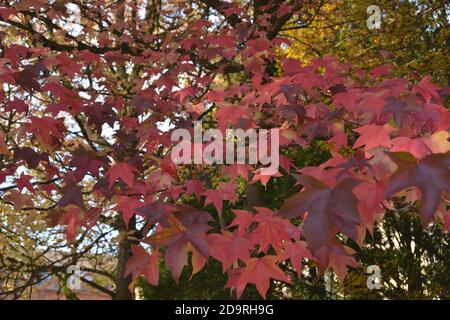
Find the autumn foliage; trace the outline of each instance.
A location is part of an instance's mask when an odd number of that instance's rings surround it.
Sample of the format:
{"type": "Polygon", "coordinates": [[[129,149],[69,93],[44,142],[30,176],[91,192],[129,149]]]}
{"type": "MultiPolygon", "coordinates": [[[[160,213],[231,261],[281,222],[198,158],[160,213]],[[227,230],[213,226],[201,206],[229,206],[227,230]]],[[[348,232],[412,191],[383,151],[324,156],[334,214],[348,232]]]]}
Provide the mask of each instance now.
{"type": "Polygon", "coordinates": [[[284,56],[283,49],[291,40],[277,36],[283,23],[306,12],[310,2],[265,1],[258,9],[257,22],[246,6],[218,1],[197,1],[199,7],[211,10],[209,14],[194,13],[191,3],[175,1],[160,10],[160,19],[140,19],[136,13],[140,9],[129,4],[100,1],[95,8],[78,3],[78,14],[86,26],[69,31],[53,21],[65,21],[72,15],[65,6],[53,6],[37,0],[23,0],[0,7],[0,22],[19,32],[18,41],[2,41],[0,63],[0,154],[1,201],[33,219],[47,219],[52,226],[64,226],[68,243],[74,241],[81,232],[106,223],[120,232],[118,243],[127,241],[127,261],[123,276],[132,275],[131,289],[137,277],[142,276],[152,285],[158,285],[159,265],[162,260],[177,280],[186,264],[192,264],[193,274],[205,267],[210,259],[219,260],[229,277],[226,286],[241,296],[248,284],[254,284],[261,296],[265,296],[271,281],[291,282],[279,266],[289,264],[301,276],[303,259],[313,260],[322,272],[330,267],[342,281],[348,267],[358,267],[350,249],[343,244],[346,238],[361,244],[387,210],[418,203],[424,229],[431,223],[439,223],[450,229],[447,195],[450,190],[449,115],[442,98],[449,91],[435,86],[428,76],[416,83],[390,76],[390,65],[382,65],[372,70],[363,70],[329,56],[312,60],[308,65],[284,56]],[[171,149],[177,142],[170,139],[175,128],[193,129],[192,122],[201,119],[207,127],[253,129],[278,128],[280,133],[280,170],[273,176],[260,175],[260,165],[235,164],[209,165],[196,164],[177,166],[171,160],[171,149]],[[296,179],[298,191],[277,210],[261,207],[245,208],[245,188],[253,184],[263,184],[288,174],[296,179]],[[317,140],[323,141],[332,157],[318,166],[298,167],[290,157],[290,151],[307,147],[317,140]]]}

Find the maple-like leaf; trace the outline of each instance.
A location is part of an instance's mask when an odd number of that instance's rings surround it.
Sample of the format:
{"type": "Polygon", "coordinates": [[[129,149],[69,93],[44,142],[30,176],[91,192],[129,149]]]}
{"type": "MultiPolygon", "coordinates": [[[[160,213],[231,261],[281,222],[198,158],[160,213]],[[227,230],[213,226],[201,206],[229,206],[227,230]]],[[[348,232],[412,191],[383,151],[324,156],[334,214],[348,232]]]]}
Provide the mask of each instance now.
{"type": "Polygon", "coordinates": [[[29,68],[27,68],[19,72],[14,73],[14,78],[17,84],[19,85],[28,91],[40,91],[41,88],[39,83],[36,79],[36,74],[32,72],[29,68]]]}
{"type": "Polygon", "coordinates": [[[170,269],[175,280],[177,284],[180,277],[183,269],[185,265],[187,265],[188,261],[187,248],[187,242],[182,239],[178,239],[178,240],[169,245],[166,250],[164,255],[166,264],[170,269]]]}
{"type": "Polygon", "coordinates": [[[201,254],[193,247],[191,245],[192,256],[192,260],[191,258],[192,264],[192,275],[196,274],[204,268],[207,262],[207,259],[201,254]]]}
{"type": "Polygon", "coordinates": [[[252,223],[253,221],[253,214],[245,210],[241,210],[233,209],[232,211],[236,216],[228,227],[229,228],[237,226],[238,227],[237,232],[238,230],[238,234],[243,235],[247,233],[248,229],[252,223]]]}
{"type": "Polygon", "coordinates": [[[84,207],[82,195],[81,191],[77,184],[72,180],[68,179],[65,184],[66,185],[62,188],[62,192],[63,196],[58,203],[59,206],[64,207],[70,204],[74,204],[80,208],[84,207]]]}
{"type": "Polygon", "coordinates": [[[138,171],[137,169],[128,163],[124,162],[118,162],[111,167],[106,174],[108,177],[110,186],[119,178],[131,188],[133,188],[134,184],[135,175],[138,171]]]}
{"type": "Polygon", "coordinates": [[[392,195],[400,191],[413,186],[418,188],[422,195],[421,212],[423,225],[426,226],[437,211],[443,192],[450,192],[450,155],[446,154],[433,154],[425,157],[418,161],[412,154],[405,152],[391,152],[387,155],[398,165],[396,170],[389,179],[386,191],[387,195],[392,195]]]}
{"type": "Polygon", "coordinates": [[[299,178],[305,189],[288,199],[283,206],[278,215],[288,218],[302,216],[307,211],[307,215],[304,217],[303,234],[307,241],[309,247],[314,255],[323,247],[329,245],[336,231],[340,231],[343,233],[356,240],[358,235],[357,225],[360,225],[360,217],[357,206],[358,200],[352,190],[362,181],[350,178],[343,180],[333,187],[328,186],[322,182],[310,176],[303,176],[299,178]]]}
{"type": "Polygon", "coordinates": [[[277,260],[277,256],[267,255],[262,258],[250,258],[245,261],[246,266],[239,269],[232,269],[226,287],[231,287],[236,288],[237,296],[239,299],[248,283],[255,284],[257,289],[261,296],[265,298],[268,289],[270,285],[270,278],[288,283],[292,283],[290,280],[276,264],[277,260]]]}
{"type": "Polygon", "coordinates": [[[393,147],[389,150],[392,152],[408,152],[418,159],[420,159],[427,155],[439,153],[446,153],[450,151],[450,143],[448,140],[450,135],[449,132],[444,131],[440,131],[429,135],[413,139],[408,137],[398,137],[392,140],[393,147]]]}
{"type": "Polygon", "coordinates": [[[136,209],[137,213],[143,217],[147,219],[150,224],[159,223],[168,215],[169,215],[178,209],[174,205],[165,202],[161,199],[151,200],[153,199],[147,199],[143,205],[136,209]]]}
{"type": "Polygon", "coordinates": [[[50,117],[43,117],[39,118],[34,116],[30,117],[31,123],[27,125],[28,130],[32,132],[39,138],[43,141],[45,145],[50,146],[54,144],[55,140],[59,141],[64,139],[64,134],[65,128],[63,123],[58,119],[54,119],[50,117]]]}
{"type": "Polygon", "coordinates": [[[6,194],[1,197],[3,201],[11,203],[14,207],[15,210],[18,211],[25,207],[33,208],[34,206],[31,195],[23,194],[17,190],[13,189],[9,190],[6,194]]]}
{"type": "Polygon", "coordinates": [[[413,87],[412,92],[420,94],[427,103],[429,103],[433,97],[437,102],[440,102],[440,98],[437,92],[438,86],[432,83],[430,79],[431,79],[430,76],[425,76],[417,85],[413,87]]]}
{"type": "Polygon", "coordinates": [[[151,284],[158,287],[159,281],[159,267],[158,263],[161,253],[157,250],[152,250],[151,255],[143,248],[139,246],[134,245],[131,249],[132,255],[128,260],[126,266],[125,275],[131,274],[133,281],[140,275],[144,275],[145,279],[151,284]]]}
{"type": "Polygon", "coordinates": [[[249,182],[252,184],[257,182],[260,181],[263,186],[266,187],[269,180],[273,177],[281,177],[282,175],[278,172],[275,173],[270,175],[268,174],[264,174],[264,173],[263,169],[259,168],[260,169],[255,170],[251,181],[249,182]]]}
{"type": "Polygon", "coordinates": [[[94,177],[98,177],[100,168],[104,167],[108,160],[106,156],[102,156],[92,151],[87,150],[81,146],[77,151],[73,152],[73,157],[69,165],[77,168],[74,173],[74,178],[78,181],[82,180],[87,172],[91,173],[94,177]]]}
{"type": "Polygon", "coordinates": [[[374,79],[378,78],[379,76],[383,76],[387,75],[391,72],[392,68],[392,65],[388,64],[384,64],[376,67],[372,70],[371,75],[374,79]]]}
{"type": "Polygon", "coordinates": [[[286,241],[298,240],[300,236],[300,230],[297,228],[288,221],[277,216],[275,216],[272,210],[265,208],[258,207],[254,208],[259,212],[253,217],[253,221],[258,223],[258,225],[253,233],[256,238],[259,245],[259,251],[266,252],[270,245],[274,248],[276,252],[279,252],[286,241]]]}
{"type": "Polygon", "coordinates": [[[180,238],[180,237],[187,228],[176,218],[176,216],[171,214],[167,218],[167,222],[168,226],[164,228],[160,226],[156,230],[151,236],[145,239],[145,242],[149,244],[158,246],[165,245],[171,242],[180,238]]]}
{"type": "Polygon", "coordinates": [[[223,234],[215,233],[208,235],[207,239],[209,244],[211,248],[210,252],[211,256],[218,260],[222,262],[223,268],[225,271],[232,266],[235,262],[239,260],[243,261],[250,258],[250,252],[254,247],[251,241],[241,236],[237,233],[224,232],[223,234]]]}
{"type": "Polygon", "coordinates": [[[169,215],[165,227],[158,229],[156,233],[142,241],[151,245],[162,246],[166,246],[165,253],[165,263],[171,270],[176,282],[178,282],[182,271],[188,260],[187,254],[190,244],[196,250],[205,258],[209,258],[209,245],[207,240],[206,233],[210,228],[207,223],[211,217],[204,212],[196,210],[189,206],[183,206],[177,215],[169,215]]]}
{"type": "Polygon", "coordinates": [[[59,222],[61,224],[66,225],[66,236],[68,243],[72,243],[75,238],[76,234],[80,231],[82,226],[84,226],[85,222],[85,218],[84,213],[79,207],[73,206],[71,205],[66,208],[59,222]]]}
{"type": "Polygon", "coordinates": [[[386,100],[386,104],[383,110],[383,112],[392,114],[393,119],[397,125],[401,126],[407,118],[413,115],[413,114],[422,110],[422,106],[418,103],[416,98],[411,95],[408,95],[400,98],[388,97],[386,100]]]}
{"type": "Polygon", "coordinates": [[[28,166],[33,169],[37,167],[41,161],[44,161],[49,162],[47,153],[39,153],[29,147],[25,147],[23,148],[17,148],[13,149],[14,154],[14,158],[16,161],[21,160],[25,160],[28,166]]]}
{"type": "Polygon", "coordinates": [[[219,129],[223,130],[227,128],[228,122],[235,128],[239,128],[246,129],[247,123],[250,118],[248,109],[238,105],[228,104],[222,104],[216,112],[216,116],[219,122],[219,129]]]}
{"type": "Polygon", "coordinates": [[[360,89],[349,89],[351,90],[336,93],[333,97],[333,104],[336,106],[342,105],[350,112],[355,112],[357,103],[360,99],[358,94],[360,93],[360,89]]]}
{"type": "Polygon", "coordinates": [[[365,181],[360,184],[353,189],[353,191],[358,199],[358,208],[360,215],[361,220],[361,224],[365,227],[372,233],[374,228],[374,223],[384,214],[384,209],[381,202],[385,199],[387,180],[383,180],[381,181],[365,181]]]}
{"type": "Polygon", "coordinates": [[[15,98],[11,101],[9,101],[5,103],[4,110],[7,111],[12,111],[14,110],[20,113],[24,113],[27,114],[29,109],[28,105],[23,101],[17,98],[15,98]]]}
{"type": "Polygon", "coordinates": [[[195,180],[189,180],[186,184],[186,194],[195,194],[195,195],[199,201],[200,201],[203,190],[203,184],[201,180],[197,180],[193,179],[195,180]]]}
{"type": "Polygon", "coordinates": [[[336,274],[339,281],[343,285],[345,277],[348,267],[357,267],[358,264],[352,255],[348,251],[350,250],[345,247],[339,244],[337,240],[333,240],[333,244],[327,248],[323,248],[322,252],[319,252],[318,256],[326,255],[327,259],[326,258],[327,264],[321,264],[320,261],[324,261],[326,259],[319,259],[319,269],[321,273],[328,267],[333,269],[336,274]]]}
{"type": "Polygon", "coordinates": [[[25,188],[31,192],[31,193],[35,194],[36,192],[30,180],[32,177],[23,173],[22,173],[19,178],[16,181],[17,188],[21,191],[25,188]]]}
{"type": "Polygon", "coordinates": [[[116,206],[112,208],[113,210],[120,211],[122,214],[122,218],[125,224],[125,226],[128,226],[130,219],[132,218],[134,214],[139,213],[138,209],[142,207],[145,203],[137,199],[125,196],[120,196],[116,206]]]}
{"type": "Polygon", "coordinates": [[[300,277],[302,272],[302,262],[304,258],[309,259],[313,259],[312,255],[307,248],[307,243],[302,241],[293,242],[289,241],[282,244],[283,250],[282,255],[281,253],[277,261],[283,261],[289,259],[292,265],[296,271],[298,276],[300,277]]]}
{"type": "Polygon", "coordinates": [[[387,124],[382,126],[374,125],[367,125],[360,128],[353,130],[360,134],[360,137],[355,141],[354,148],[360,147],[364,145],[365,146],[364,150],[367,151],[371,150],[373,148],[381,146],[391,147],[390,134],[396,129],[387,124]]]}
{"type": "Polygon", "coordinates": [[[170,215],[168,220],[170,227],[168,228],[157,230],[157,232],[146,239],[144,242],[153,245],[159,246],[164,245],[168,245],[165,251],[165,262],[172,272],[174,279],[178,283],[182,271],[185,265],[187,265],[187,245],[188,241],[183,236],[186,229],[184,225],[173,215],[170,215]]]}
{"type": "Polygon", "coordinates": [[[206,196],[205,202],[205,206],[212,203],[216,209],[218,213],[222,213],[223,203],[223,194],[218,190],[212,189],[210,189],[203,192],[204,193],[202,194],[206,196]]]}
{"type": "Polygon", "coordinates": [[[233,164],[223,167],[223,172],[231,177],[232,180],[236,180],[240,175],[245,181],[248,181],[248,172],[249,172],[251,168],[249,165],[243,164],[233,164]]]}

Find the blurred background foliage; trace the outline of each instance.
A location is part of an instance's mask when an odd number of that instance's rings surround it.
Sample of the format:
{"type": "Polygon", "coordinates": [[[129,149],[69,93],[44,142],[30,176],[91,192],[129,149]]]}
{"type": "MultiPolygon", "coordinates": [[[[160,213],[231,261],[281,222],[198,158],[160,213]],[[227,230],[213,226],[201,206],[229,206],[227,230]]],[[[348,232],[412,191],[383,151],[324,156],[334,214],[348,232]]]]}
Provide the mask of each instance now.
{"type": "Polygon", "coordinates": [[[312,18],[307,21],[290,21],[283,29],[283,34],[290,38],[292,44],[287,51],[288,56],[296,58],[306,63],[311,59],[328,54],[333,54],[342,60],[365,69],[370,69],[378,65],[388,63],[394,65],[394,74],[398,76],[415,77],[430,74],[435,82],[442,86],[449,85],[450,55],[450,30],[449,26],[450,4],[445,0],[413,0],[409,1],[375,0],[370,2],[362,0],[334,0],[332,1],[318,1],[318,9],[312,14],[312,18]],[[380,8],[382,16],[380,29],[368,29],[366,23],[368,16],[367,7],[373,4],[380,8]]]}

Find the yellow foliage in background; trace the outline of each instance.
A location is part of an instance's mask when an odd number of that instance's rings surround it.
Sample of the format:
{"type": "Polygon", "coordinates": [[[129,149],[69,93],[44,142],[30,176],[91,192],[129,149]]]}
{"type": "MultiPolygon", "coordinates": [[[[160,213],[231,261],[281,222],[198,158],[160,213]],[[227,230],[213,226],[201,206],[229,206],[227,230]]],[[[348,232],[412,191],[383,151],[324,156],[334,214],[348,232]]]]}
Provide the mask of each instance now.
{"type": "Polygon", "coordinates": [[[290,47],[286,50],[289,57],[297,58],[306,63],[311,59],[327,54],[332,54],[361,68],[368,69],[381,64],[389,63],[394,65],[394,71],[397,76],[415,77],[430,74],[435,82],[441,85],[448,85],[449,81],[450,59],[450,39],[449,16],[450,6],[445,0],[433,1],[395,1],[389,0],[373,1],[351,0],[353,1],[335,0],[333,1],[319,1],[315,11],[309,14],[311,18],[305,23],[299,24],[294,20],[283,28],[283,32],[292,42],[290,47]],[[366,22],[370,15],[366,10],[370,4],[377,5],[381,11],[381,28],[371,30],[367,27],[366,22]]]}

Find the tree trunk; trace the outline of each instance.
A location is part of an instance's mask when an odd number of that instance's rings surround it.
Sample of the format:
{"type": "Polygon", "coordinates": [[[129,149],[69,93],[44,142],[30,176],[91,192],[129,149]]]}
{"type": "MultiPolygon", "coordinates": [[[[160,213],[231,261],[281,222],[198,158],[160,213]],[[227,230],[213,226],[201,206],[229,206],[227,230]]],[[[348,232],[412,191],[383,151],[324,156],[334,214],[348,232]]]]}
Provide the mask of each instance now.
{"type": "Polygon", "coordinates": [[[131,275],[125,276],[125,272],[127,261],[131,254],[131,241],[125,237],[119,242],[117,257],[116,273],[115,282],[116,291],[115,300],[132,300],[133,296],[129,289],[129,286],[131,282],[131,275]]]}
{"type": "Polygon", "coordinates": [[[133,300],[133,295],[129,288],[132,280],[132,275],[125,276],[127,262],[132,253],[131,250],[131,246],[133,241],[128,238],[128,236],[136,227],[136,221],[134,216],[129,220],[128,230],[122,222],[118,230],[122,233],[126,233],[126,235],[120,238],[118,245],[117,257],[116,274],[115,283],[116,291],[115,300],[133,300]]]}
{"type": "Polygon", "coordinates": [[[263,206],[262,196],[260,191],[257,185],[255,184],[247,184],[246,191],[246,198],[244,202],[244,209],[248,211],[253,212],[255,207],[259,206],[263,206]]]}

